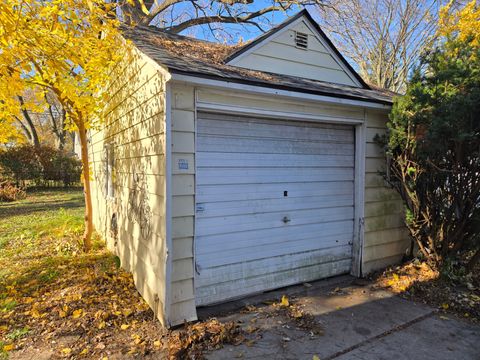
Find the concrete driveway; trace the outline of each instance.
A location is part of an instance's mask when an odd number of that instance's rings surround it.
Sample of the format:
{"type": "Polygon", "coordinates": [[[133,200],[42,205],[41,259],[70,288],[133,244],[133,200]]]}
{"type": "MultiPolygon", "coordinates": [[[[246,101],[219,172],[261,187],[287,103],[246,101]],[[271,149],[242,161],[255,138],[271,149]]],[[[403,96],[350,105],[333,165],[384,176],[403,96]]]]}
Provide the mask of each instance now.
{"type": "Polygon", "coordinates": [[[229,345],[206,355],[208,359],[313,359],[316,355],[320,360],[333,359],[369,359],[430,359],[434,360],[453,359],[480,359],[480,325],[458,319],[453,316],[439,313],[433,308],[402,299],[387,291],[375,289],[371,284],[346,276],[290,288],[215,307],[205,308],[200,311],[200,317],[206,317],[226,313],[232,313],[218,318],[223,321],[235,320],[240,322],[253,341],[246,341],[237,346],[229,345]],[[273,300],[278,300],[284,294],[295,301],[293,302],[306,313],[312,314],[323,330],[323,335],[318,335],[306,328],[299,328],[292,319],[275,312],[273,305],[258,305],[273,300]],[[242,306],[254,304],[246,311],[237,311],[242,306]]]}

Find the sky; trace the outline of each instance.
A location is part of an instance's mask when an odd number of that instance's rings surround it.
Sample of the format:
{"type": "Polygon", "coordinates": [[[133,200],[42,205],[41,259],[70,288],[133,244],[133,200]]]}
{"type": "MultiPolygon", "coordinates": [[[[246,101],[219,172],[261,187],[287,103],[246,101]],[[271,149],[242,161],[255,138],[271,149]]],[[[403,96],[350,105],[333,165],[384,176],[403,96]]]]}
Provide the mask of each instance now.
{"type": "MultiPolygon", "coordinates": [[[[247,41],[252,39],[262,34],[258,28],[252,25],[238,24],[221,24],[222,29],[212,31],[206,26],[199,26],[188,29],[181,34],[207,40],[231,43],[236,43],[240,40],[247,41]]],[[[272,27],[281,23],[290,16],[300,11],[303,7],[296,6],[286,13],[282,11],[271,12],[262,18],[259,23],[262,28],[267,31],[272,27]]],[[[179,16],[188,16],[187,13],[192,14],[192,8],[189,2],[183,2],[176,5],[171,12],[167,13],[164,19],[167,23],[179,16]]],[[[272,1],[262,0],[255,0],[252,4],[248,5],[248,10],[255,11],[272,5],[272,1]]]]}

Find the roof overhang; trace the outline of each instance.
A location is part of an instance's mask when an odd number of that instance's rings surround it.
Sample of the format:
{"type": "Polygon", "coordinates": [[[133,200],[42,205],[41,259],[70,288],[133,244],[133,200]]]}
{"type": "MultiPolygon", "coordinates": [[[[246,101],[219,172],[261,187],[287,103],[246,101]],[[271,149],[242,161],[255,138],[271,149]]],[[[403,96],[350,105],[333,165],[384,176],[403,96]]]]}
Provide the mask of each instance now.
{"type": "Polygon", "coordinates": [[[209,88],[219,88],[240,91],[255,94],[271,95],[310,102],[320,102],[333,104],[376,109],[389,111],[393,103],[385,101],[366,99],[359,99],[351,96],[340,94],[334,94],[326,92],[303,89],[299,90],[294,88],[278,85],[265,86],[264,84],[248,80],[219,78],[203,74],[196,74],[170,69],[172,76],[170,81],[181,83],[186,83],[209,88]]]}

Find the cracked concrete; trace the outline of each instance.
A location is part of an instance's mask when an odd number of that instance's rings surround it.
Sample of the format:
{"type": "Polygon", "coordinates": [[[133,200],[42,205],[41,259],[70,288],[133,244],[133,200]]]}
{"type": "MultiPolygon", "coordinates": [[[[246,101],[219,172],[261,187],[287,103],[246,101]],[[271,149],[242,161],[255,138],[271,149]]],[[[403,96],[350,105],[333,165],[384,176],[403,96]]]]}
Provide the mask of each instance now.
{"type": "Polygon", "coordinates": [[[357,360],[378,359],[433,359],[438,360],[449,359],[480,360],[480,325],[458,319],[452,316],[440,316],[435,309],[400,298],[387,291],[377,290],[367,283],[345,276],[315,283],[310,286],[297,286],[222,305],[201,310],[199,315],[205,317],[223,313],[230,313],[219,318],[223,321],[236,320],[246,329],[253,327],[260,329],[254,333],[256,340],[236,346],[231,345],[207,354],[207,359],[312,359],[315,354],[321,359],[357,360]],[[299,305],[305,312],[313,314],[324,330],[324,336],[314,335],[307,330],[298,328],[284,317],[268,312],[268,305],[258,311],[254,309],[245,313],[239,312],[238,308],[250,304],[260,304],[266,300],[277,300],[284,294],[295,299],[295,304],[299,305]]]}

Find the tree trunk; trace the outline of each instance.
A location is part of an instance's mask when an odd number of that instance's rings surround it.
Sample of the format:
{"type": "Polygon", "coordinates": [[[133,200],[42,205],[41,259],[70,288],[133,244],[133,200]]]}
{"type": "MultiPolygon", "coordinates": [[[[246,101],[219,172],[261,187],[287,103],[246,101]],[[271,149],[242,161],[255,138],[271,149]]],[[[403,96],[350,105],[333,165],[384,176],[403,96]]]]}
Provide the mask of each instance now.
{"type": "Polygon", "coordinates": [[[90,176],[90,171],[88,153],[88,148],[87,135],[86,130],[82,122],[81,124],[77,124],[79,132],[79,137],[81,148],[81,158],[83,166],[84,198],[85,196],[85,215],[84,219],[85,223],[85,231],[83,237],[83,244],[85,252],[89,252],[92,246],[91,242],[91,238],[93,230],[92,215],[92,201],[91,197],[90,176]]]}
{"type": "Polygon", "coordinates": [[[18,96],[21,106],[21,110],[24,117],[30,129],[30,133],[32,137],[32,142],[35,147],[39,147],[40,145],[39,137],[34,124],[28,112],[24,107],[24,100],[22,96],[18,96]]]}

